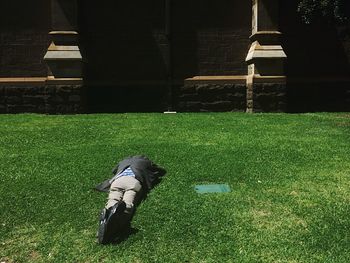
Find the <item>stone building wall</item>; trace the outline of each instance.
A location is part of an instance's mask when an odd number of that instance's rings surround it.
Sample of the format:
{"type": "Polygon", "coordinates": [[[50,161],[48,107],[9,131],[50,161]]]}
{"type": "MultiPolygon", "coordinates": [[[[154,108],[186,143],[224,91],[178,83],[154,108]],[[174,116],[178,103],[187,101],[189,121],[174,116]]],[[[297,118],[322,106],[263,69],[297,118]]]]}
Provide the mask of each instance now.
{"type": "Polygon", "coordinates": [[[47,76],[47,67],[43,61],[44,56],[48,45],[49,45],[48,36],[48,31],[27,30],[22,32],[14,31],[0,31],[0,77],[32,77],[47,76]]]}
{"type": "MultiPolygon", "coordinates": [[[[48,33],[51,29],[51,5],[49,0],[21,1],[0,1],[2,13],[0,17],[0,112],[35,112],[52,113],[85,112],[162,111],[167,108],[169,93],[169,78],[171,74],[172,96],[171,102],[177,111],[245,111],[247,104],[246,82],[227,82],[224,77],[220,80],[205,83],[196,81],[184,81],[195,76],[226,76],[247,77],[247,67],[245,60],[250,44],[252,9],[252,1],[226,0],[219,3],[211,0],[172,1],[170,32],[170,38],[167,38],[165,25],[166,17],[164,0],[155,0],[151,2],[109,1],[107,5],[96,1],[78,0],[78,15],[79,47],[84,59],[84,84],[70,85],[49,82],[46,78],[48,74],[47,67],[43,59],[50,42],[48,33]],[[16,80],[8,83],[1,78],[38,77],[43,79],[40,85],[35,81],[31,80],[18,84],[16,80]],[[124,103],[124,97],[132,98],[132,103],[124,103]]],[[[280,1],[280,29],[282,33],[282,46],[288,57],[286,66],[287,84],[256,83],[252,88],[252,96],[254,111],[284,111],[349,110],[350,82],[350,27],[335,27],[322,23],[311,25],[302,24],[297,14],[295,1],[280,1]]]]}
{"type": "Polygon", "coordinates": [[[171,48],[171,68],[173,78],[178,81],[182,81],[186,78],[198,75],[243,75],[247,73],[245,58],[250,43],[249,38],[251,31],[251,3],[247,1],[232,0],[219,4],[209,0],[173,1],[171,12],[171,38],[168,43],[165,34],[165,11],[164,0],[156,0],[151,3],[145,2],[111,2],[109,6],[93,1],[81,1],[79,9],[81,46],[83,54],[87,61],[86,68],[86,80],[93,82],[103,82],[106,78],[115,83],[130,81],[164,81],[167,77],[167,69],[168,65],[167,56],[168,48],[171,48]]]}
{"type": "Polygon", "coordinates": [[[21,113],[26,112],[50,114],[55,114],[80,113],[85,111],[85,96],[81,85],[51,85],[44,82],[46,81],[37,81],[39,82],[24,85],[20,83],[15,84],[13,83],[0,83],[0,113],[21,113]]]}
{"type": "Polygon", "coordinates": [[[47,67],[43,60],[43,58],[49,44],[48,34],[50,26],[50,8],[49,1],[45,0],[37,0],[35,1],[0,1],[0,8],[1,12],[0,21],[0,77],[36,77],[47,76],[47,67]]]}
{"type": "Polygon", "coordinates": [[[228,76],[224,77],[206,76],[208,77],[201,76],[195,77],[186,79],[184,85],[179,89],[179,93],[177,95],[178,99],[176,108],[180,111],[187,112],[208,112],[231,111],[246,111],[246,76],[228,76]]]}
{"type": "MultiPolygon", "coordinates": [[[[86,61],[84,78],[88,93],[88,103],[91,111],[109,109],[116,111],[122,111],[129,108],[122,103],[116,104],[110,97],[125,94],[134,98],[139,97],[140,89],[148,90],[151,96],[142,96],[150,98],[143,102],[146,110],[162,109],[166,108],[168,78],[171,73],[173,92],[173,103],[178,106],[183,99],[184,79],[199,75],[247,75],[247,67],[245,63],[245,57],[250,43],[249,38],[251,31],[251,3],[247,1],[231,0],[224,3],[215,3],[209,0],[172,1],[170,32],[170,40],[166,38],[165,23],[166,17],[164,0],[157,0],[151,2],[112,2],[107,6],[94,1],[80,1],[79,16],[80,39],[82,54],[86,61]],[[159,95],[153,96],[157,90],[159,95]],[[98,90],[103,90],[101,95],[98,90]],[[133,96],[130,91],[135,91],[133,96]],[[151,105],[162,105],[157,107],[151,105]]],[[[139,105],[135,105],[132,110],[139,110],[139,105]]],[[[140,99],[134,99],[139,103],[140,99]]],[[[225,106],[222,110],[229,108],[225,106]]]]}
{"type": "Polygon", "coordinates": [[[232,111],[245,111],[246,107],[246,88],[245,84],[237,84],[232,83],[228,84],[199,84],[194,83],[183,86],[180,90],[180,96],[179,94],[177,109],[182,112],[209,112],[232,111]]]}
{"type": "Polygon", "coordinates": [[[103,5],[97,1],[79,1],[78,10],[80,45],[83,58],[86,62],[85,66],[84,77],[88,85],[105,85],[103,84],[116,85],[122,83],[158,81],[164,81],[166,77],[166,71],[164,58],[165,54],[164,19],[164,1],[160,0],[154,0],[151,5],[147,2],[119,1],[108,1],[108,5],[103,5]]]}
{"type": "Polygon", "coordinates": [[[235,0],[220,2],[193,0],[195,1],[174,1],[173,12],[173,75],[174,79],[182,80],[193,76],[241,75],[247,74],[247,67],[245,63],[245,58],[250,44],[249,37],[251,34],[251,5],[250,1],[243,1],[235,0]]]}

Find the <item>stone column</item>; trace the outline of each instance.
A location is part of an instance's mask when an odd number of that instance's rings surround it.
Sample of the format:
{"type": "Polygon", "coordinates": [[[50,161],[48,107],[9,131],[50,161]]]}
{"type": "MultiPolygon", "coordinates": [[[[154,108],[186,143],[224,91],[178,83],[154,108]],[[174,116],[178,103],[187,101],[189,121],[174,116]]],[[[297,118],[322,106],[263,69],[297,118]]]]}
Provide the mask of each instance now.
{"type": "Polygon", "coordinates": [[[51,0],[51,30],[49,34],[51,38],[51,43],[44,57],[49,69],[49,75],[46,81],[46,89],[49,95],[47,101],[49,112],[56,113],[77,113],[85,111],[84,95],[82,73],[82,58],[78,43],[78,31],[77,33],[78,23],[77,19],[78,7],[77,0],[51,0]]]}
{"type": "Polygon", "coordinates": [[[247,89],[247,112],[266,111],[285,111],[286,87],[286,79],[284,75],[284,62],[287,57],[281,45],[281,32],[278,31],[279,27],[279,0],[252,0],[252,35],[249,37],[252,43],[246,58],[248,66],[247,89]]]}
{"type": "Polygon", "coordinates": [[[52,31],[49,34],[52,41],[43,59],[47,62],[49,69],[49,79],[66,78],[82,78],[82,58],[78,44],[77,21],[77,0],[51,0],[52,31]]]}

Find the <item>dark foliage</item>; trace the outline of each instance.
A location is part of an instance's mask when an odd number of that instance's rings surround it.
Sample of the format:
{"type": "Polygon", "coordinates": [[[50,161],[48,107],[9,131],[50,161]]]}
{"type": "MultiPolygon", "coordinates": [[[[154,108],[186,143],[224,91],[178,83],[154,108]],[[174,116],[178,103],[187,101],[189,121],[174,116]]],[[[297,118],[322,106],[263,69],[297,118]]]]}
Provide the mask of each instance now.
{"type": "Polygon", "coordinates": [[[332,23],[342,23],[349,22],[350,13],[349,8],[350,10],[350,5],[348,0],[300,0],[298,7],[298,11],[302,17],[303,21],[308,24],[313,22],[313,21],[322,19],[332,23]]]}

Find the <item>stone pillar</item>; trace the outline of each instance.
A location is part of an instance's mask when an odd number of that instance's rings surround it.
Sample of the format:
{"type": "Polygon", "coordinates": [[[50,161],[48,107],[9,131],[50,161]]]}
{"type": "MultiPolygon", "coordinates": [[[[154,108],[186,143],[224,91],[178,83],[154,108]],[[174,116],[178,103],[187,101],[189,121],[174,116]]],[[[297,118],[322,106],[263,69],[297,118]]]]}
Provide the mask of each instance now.
{"type": "Polygon", "coordinates": [[[44,59],[48,65],[49,69],[49,79],[66,78],[82,78],[82,58],[78,44],[77,21],[77,0],[51,0],[52,31],[49,34],[52,41],[44,57],[44,59]]]}
{"type": "Polygon", "coordinates": [[[80,113],[86,111],[85,98],[85,93],[83,86],[82,64],[83,60],[79,48],[77,27],[78,23],[77,19],[78,7],[77,0],[51,0],[51,30],[49,34],[51,38],[51,43],[44,57],[49,69],[49,75],[46,81],[46,89],[51,92],[48,101],[50,112],[55,113],[80,113]]]}
{"type": "Polygon", "coordinates": [[[281,45],[281,34],[278,30],[279,14],[279,0],[252,0],[252,35],[249,37],[252,43],[246,58],[248,66],[247,89],[247,112],[266,111],[284,111],[285,107],[286,93],[286,79],[284,75],[284,63],[286,56],[281,45]]]}

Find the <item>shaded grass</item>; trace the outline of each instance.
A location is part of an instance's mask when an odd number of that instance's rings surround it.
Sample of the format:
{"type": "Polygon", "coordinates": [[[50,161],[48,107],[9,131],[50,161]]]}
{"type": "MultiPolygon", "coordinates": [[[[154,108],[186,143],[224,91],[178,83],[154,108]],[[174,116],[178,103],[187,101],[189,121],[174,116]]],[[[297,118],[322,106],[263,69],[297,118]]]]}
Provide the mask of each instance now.
{"type": "Polygon", "coordinates": [[[350,205],[350,152],[349,148],[350,116],[346,114],[328,114],[324,113],[296,115],[276,114],[209,113],[205,114],[131,114],[59,116],[31,115],[0,115],[0,213],[0,260],[7,262],[288,262],[350,262],[350,205]],[[106,195],[92,191],[92,187],[110,176],[110,172],[116,162],[126,156],[140,153],[145,154],[169,171],[160,185],[152,191],[146,201],[141,204],[133,222],[135,233],[119,245],[99,246],[95,241],[98,212],[104,204],[106,195]],[[228,183],[232,189],[231,193],[198,195],[192,188],[198,183],[228,183]]]}

